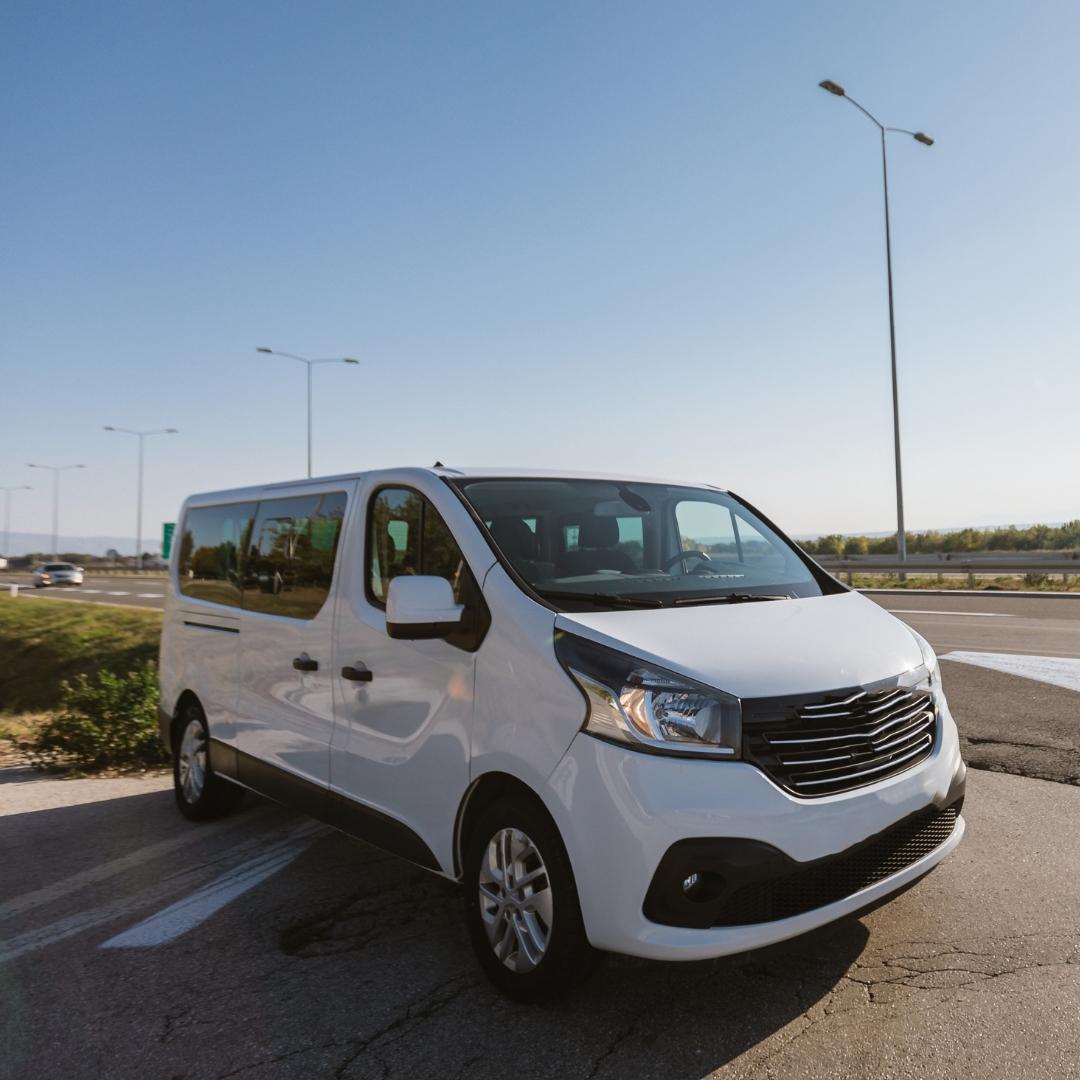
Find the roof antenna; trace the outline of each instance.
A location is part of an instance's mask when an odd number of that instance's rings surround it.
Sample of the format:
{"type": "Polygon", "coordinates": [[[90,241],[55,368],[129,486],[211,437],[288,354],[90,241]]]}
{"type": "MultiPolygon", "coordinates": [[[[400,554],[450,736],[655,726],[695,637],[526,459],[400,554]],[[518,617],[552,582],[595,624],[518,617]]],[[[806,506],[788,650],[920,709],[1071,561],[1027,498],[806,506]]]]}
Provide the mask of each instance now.
{"type": "Polygon", "coordinates": [[[436,461],[432,467],[435,468],[440,468],[445,467],[441,461],[436,460],[436,461]]]}

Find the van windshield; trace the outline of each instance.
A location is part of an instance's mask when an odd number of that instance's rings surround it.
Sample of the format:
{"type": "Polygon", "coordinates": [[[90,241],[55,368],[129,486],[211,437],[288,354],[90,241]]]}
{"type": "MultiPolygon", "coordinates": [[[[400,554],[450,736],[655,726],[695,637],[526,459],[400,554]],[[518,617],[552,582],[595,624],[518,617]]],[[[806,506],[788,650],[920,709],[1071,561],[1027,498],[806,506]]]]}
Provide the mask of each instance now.
{"type": "Polygon", "coordinates": [[[763,601],[816,596],[844,590],[734,496],[718,490],[667,484],[555,478],[460,479],[452,482],[480,520],[494,548],[529,590],[559,609],[638,608],[763,601]]]}

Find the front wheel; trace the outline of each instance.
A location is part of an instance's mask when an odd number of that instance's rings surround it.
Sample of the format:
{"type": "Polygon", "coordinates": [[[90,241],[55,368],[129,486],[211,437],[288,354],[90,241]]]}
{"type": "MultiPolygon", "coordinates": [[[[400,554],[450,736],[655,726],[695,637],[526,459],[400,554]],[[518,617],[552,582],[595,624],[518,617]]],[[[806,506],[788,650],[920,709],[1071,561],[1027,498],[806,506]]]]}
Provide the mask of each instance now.
{"type": "Polygon", "coordinates": [[[471,829],[464,852],[465,913],[471,940],[482,968],[499,989],[513,997],[530,1000],[554,997],[585,978],[594,966],[598,955],[586,939],[572,868],[557,830],[545,811],[523,798],[504,798],[485,809],[471,829]]]}
{"type": "Polygon", "coordinates": [[[210,765],[208,728],[202,709],[192,701],[182,711],[175,728],[173,762],[175,798],[180,812],[190,820],[207,820],[223,816],[233,811],[243,799],[243,789],[214,774],[210,765]]]}

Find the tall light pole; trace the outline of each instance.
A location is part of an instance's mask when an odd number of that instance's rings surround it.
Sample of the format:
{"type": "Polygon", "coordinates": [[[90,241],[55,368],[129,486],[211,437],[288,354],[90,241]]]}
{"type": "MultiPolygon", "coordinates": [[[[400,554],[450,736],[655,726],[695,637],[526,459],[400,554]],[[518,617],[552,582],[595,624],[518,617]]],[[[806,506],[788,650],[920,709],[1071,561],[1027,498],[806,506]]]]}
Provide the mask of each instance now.
{"type": "Polygon", "coordinates": [[[53,471],[53,512],[52,533],[53,561],[58,560],[58,530],[59,508],[59,477],[61,472],[72,469],[82,469],[87,466],[80,464],[76,464],[61,466],[56,466],[28,463],[28,467],[49,470],[53,471]]]}
{"type": "Polygon", "coordinates": [[[898,133],[910,136],[916,141],[928,147],[934,145],[934,140],[923,132],[885,126],[865,108],[846,93],[843,87],[827,78],[818,84],[823,89],[836,96],[844,98],[870,119],[879,130],[881,145],[883,180],[890,346],[893,413],[894,427],[894,449],[897,513],[897,552],[899,561],[906,561],[906,538],[904,521],[898,395],[894,305],[887,167],[886,133],[898,133]]]}
{"type": "Polygon", "coordinates": [[[26,490],[31,490],[30,485],[15,485],[0,488],[4,492],[5,498],[4,533],[4,541],[3,548],[0,553],[6,556],[10,556],[10,526],[11,496],[12,492],[26,490]]]}
{"type": "Polygon", "coordinates": [[[304,363],[307,368],[307,477],[312,477],[312,367],[317,364],[338,363],[357,365],[359,361],[350,357],[336,358],[310,359],[294,354],[264,347],[256,347],[256,352],[288,358],[304,363]]]}
{"type": "Polygon", "coordinates": [[[170,428],[141,431],[111,426],[104,426],[103,430],[136,436],[138,440],[137,503],[136,546],[136,567],[141,570],[143,565],[142,534],[143,512],[144,441],[147,436],[178,433],[178,429],[170,428]]]}

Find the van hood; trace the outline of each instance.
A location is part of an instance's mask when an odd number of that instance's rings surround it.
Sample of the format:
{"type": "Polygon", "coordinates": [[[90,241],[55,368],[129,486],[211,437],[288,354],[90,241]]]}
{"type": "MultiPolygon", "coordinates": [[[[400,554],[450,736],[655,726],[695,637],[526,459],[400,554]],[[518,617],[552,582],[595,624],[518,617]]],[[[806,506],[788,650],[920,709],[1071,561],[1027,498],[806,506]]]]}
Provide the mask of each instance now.
{"type": "Polygon", "coordinates": [[[852,592],[768,602],[557,614],[556,629],[580,635],[743,698],[819,693],[869,684],[907,671],[923,664],[921,650],[911,631],[889,612],[859,594],[852,592]]]}

